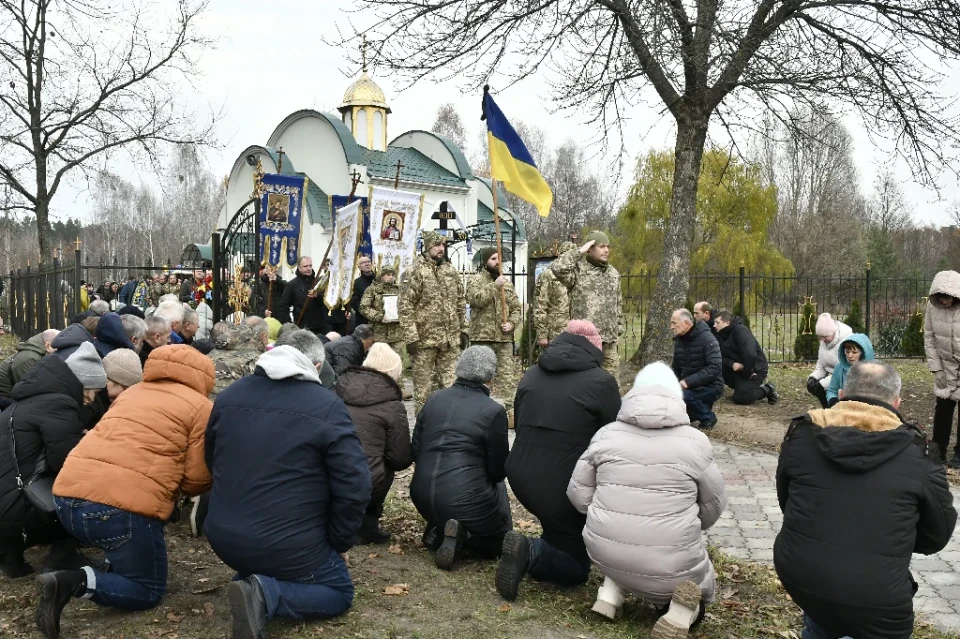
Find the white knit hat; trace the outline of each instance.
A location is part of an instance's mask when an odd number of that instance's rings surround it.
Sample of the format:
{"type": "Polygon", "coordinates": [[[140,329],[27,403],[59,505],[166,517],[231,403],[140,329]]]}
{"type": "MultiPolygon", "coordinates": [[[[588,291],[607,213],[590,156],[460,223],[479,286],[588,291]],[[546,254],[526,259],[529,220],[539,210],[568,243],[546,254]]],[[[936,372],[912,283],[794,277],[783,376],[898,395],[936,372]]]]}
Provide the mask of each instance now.
{"type": "Polygon", "coordinates": [[[395,352],[385,343],[378,342],[371,347],[363,363],[363,366],[369,368],[379,371],[389,376],[395,381],[399,381],[402,371],[402,360],[399,355],[395,352]]]}
{"type": "Polygon", "coordinates": [[[642,387],[658,386],[666,390],[680,399],[683,399],[683,390],[676,376],[671,368],[662,362],[654,362],[644,367],[637,375],[635,379],[633,388],[642,387]]]}

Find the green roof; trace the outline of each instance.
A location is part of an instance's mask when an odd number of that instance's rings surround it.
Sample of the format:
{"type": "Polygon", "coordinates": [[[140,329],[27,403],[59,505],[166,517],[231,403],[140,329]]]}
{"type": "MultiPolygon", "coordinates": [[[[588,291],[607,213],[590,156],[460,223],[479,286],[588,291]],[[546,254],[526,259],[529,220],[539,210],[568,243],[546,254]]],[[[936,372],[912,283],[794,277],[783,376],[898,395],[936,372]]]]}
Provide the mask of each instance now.
{"type": "Polygon", "coordinates": [[[431,131],[419,130],[405,132],[403,135],[414,133],[423,133],[431,136],[440,141],[451,155],[457,168],[459,175],[464,179],[473,179],[474,175],[469,163],[461,150],[453,141],[446,137],[431,131]]]}
{"type": "MultiPolygon", "coordinates": [[[[477,226],[473,237],[494,238],[494,227],[493,223],[494,219],[493,210],[482,202],[478,200],[477,207],[477,226]]],[[[500,222],[501,236],[505,238],[509,239],[512,233],[512,228],[511,223],[501,218],[500,222]]],[[[517,228],[517,241],[526,241],[525,227],[521,219],[516,218],[517,228]]]]}
{"type": "Polygon", "coordinates": [[[348,163],[353,164],[363,164],[363,154],[365,149],[358,144],[347,126],[338,117],[311,109],[302,109],[287,116],[270,136],[270,140],[275,139],[283,126],[289,122],[305,116],[316,117],[327,121],[333,128],[340,141],[348,163]]]}
{"type": "Polygon", "coordinates": [[[464,179],[441,166],[414,148],[400,147],[388,147],[386,152],[364,149],[365,158],[362,163],[366,165],[368,175],[380,178],[395,179],[397,171],[397,162],[401,162],[400,177],[401,181],[417,183],[466,188],[467,186],[464,179]]]}
{"type": "MultiPolygon", "coordinates": [[[[332,226],[332,219],[329,198],[327,194],[320,188],[314,180],[310,179],[308,185],[306,198],[309,223],[314,224],[319,224],[328,230],[332,226]]],[[[298,175],[309,178],[305,173],[299,173],[298,175]]]]}

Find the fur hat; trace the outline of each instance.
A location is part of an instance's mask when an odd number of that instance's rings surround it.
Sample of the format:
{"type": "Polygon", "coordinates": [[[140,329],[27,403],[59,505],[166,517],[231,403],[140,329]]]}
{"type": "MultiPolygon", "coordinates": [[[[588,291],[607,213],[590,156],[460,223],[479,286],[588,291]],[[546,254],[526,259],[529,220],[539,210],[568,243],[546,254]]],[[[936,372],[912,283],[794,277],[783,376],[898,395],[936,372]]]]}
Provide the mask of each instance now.
{"type": "Polygon", "coordinates": [[[683,390],[676,376],[671,368],[662,362],[653,362],[642,369],[636,376],[634,383],[633,388],[658,386],[664,389],[679,399],[683,400],[683,390]]]}
{"type": "Polygon", "coordinates": [[[102,389],[106,387],[107,377],[101,359],[92,342],[83,342],[66,360],[67,365],[80,382],[84,389],[102,389]]]}
{"type": "Polygon", "coordinates": [[[466,380],[483,383],[490,382],[496,374],[497,364],[496,356],[493,350],[486,346],[471,346],[462,352],[456,367],[456,377],[466,380]]]}
{"type": "Polygon", "coordinates": [[[822,337],[828,337],[836,334],[838,328],[836,323],[829,313],[824,312],[818,316],[815,329],[816,335],[822,337]]]}
{"type": "Polygon", "coordinates": [[[609,245],[610,243],[609,238],[606,233],[598,230],[590,232],[585,238],[585,243],[590,241],[594,241],[596,245],[609,245]]]}
{"type": "Polygon", "coordinates": [[[131,349],[116,349],[103,358],[102,362],[105,373],[108,380],[125,387],[129,387],[141,382],[143,375],[141,362],[138,354],[131,349]]]}
{"type": "Polygon", "coordinates": [[[395,381],[399,381],[402,373],[402,360],[399,355],[395,352],[385,343],[378,342],[371,347],[363,363],[364,367],[371,368],[387,375],[395,381]]]}
{"type": "Polygon", "coordinates": [[[564,332],[585,337],[588,341],[598,349],[602,350],[602,342],[601,337],[595,325],[591,322],[587,320],[570,320],[564,332]]]}

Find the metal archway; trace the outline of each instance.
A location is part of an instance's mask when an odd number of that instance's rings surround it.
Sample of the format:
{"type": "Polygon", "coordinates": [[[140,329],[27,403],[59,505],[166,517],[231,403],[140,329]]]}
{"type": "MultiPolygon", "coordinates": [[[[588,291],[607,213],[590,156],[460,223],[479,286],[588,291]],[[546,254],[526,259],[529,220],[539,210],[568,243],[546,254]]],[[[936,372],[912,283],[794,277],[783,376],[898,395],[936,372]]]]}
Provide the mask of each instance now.
{"type": "Polygon", "coordinates": [[[257,306],[256,294],[258,287],[249,285],[256,281],[261,261],[259,235],[261,204],[260,198],[251,198],[239,208],[223,231],[214,235],[213,248],[213,313],[215,322],[223,320],[235,312],[250,314],[257,306]],[[237,286],[238,277],[241,285],[237,286]]]}

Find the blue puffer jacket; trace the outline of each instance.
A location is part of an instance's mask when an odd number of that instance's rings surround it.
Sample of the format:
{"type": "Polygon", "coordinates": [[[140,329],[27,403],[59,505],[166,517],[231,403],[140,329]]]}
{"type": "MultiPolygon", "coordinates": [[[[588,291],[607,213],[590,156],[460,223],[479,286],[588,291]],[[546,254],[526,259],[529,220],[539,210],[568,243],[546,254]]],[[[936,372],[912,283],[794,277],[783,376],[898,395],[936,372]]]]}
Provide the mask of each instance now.
{"type": "Polygon", "coordinates": [[[838,348],[838,364],[835,368],[831,379],[831,383],[827,391],[826,397],[828,402],[839,398],[839,390],[843,388],[846,376],[852,365],[847,359],[844,347],[845,344],[851,342],[857,344],[864,353],[860,361],[872,361],[875,359],[873,346],[868,336],[864,334],[855,333],[850,336],[841,342],[838,348]]]}

